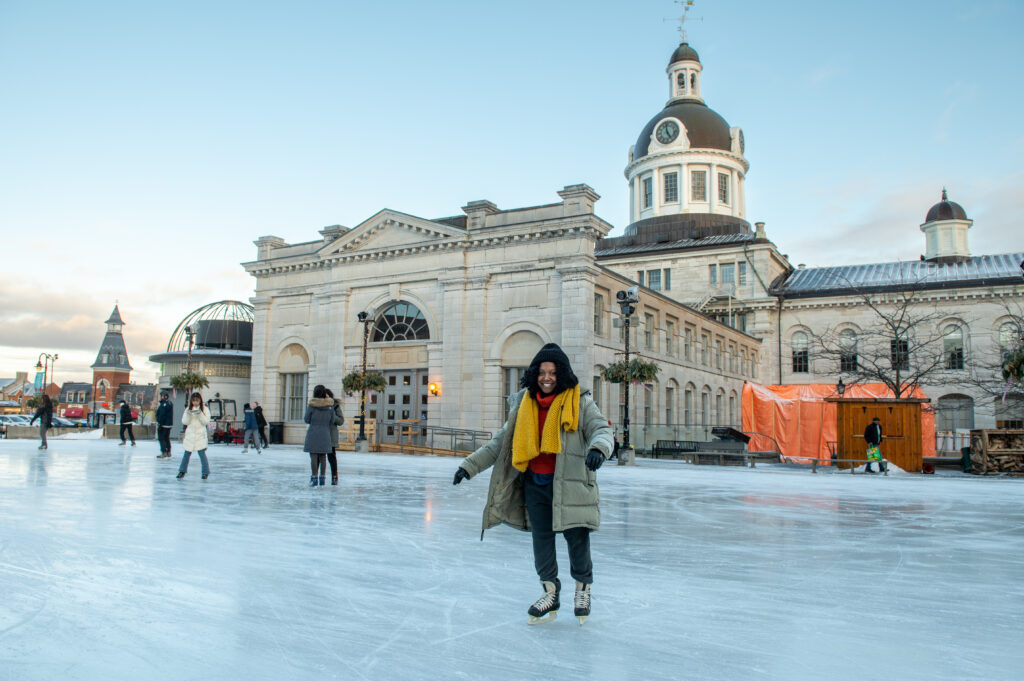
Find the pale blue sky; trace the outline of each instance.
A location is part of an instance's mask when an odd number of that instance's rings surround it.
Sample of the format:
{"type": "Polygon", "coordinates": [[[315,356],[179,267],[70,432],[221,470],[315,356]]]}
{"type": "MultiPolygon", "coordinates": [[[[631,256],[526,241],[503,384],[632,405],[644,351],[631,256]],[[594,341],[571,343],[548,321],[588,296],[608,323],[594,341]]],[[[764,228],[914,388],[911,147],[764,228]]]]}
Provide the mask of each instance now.
{"type": "MultiPolygon", "coordinates": [[[[355,225],[385,206],[427,218],[458,214],[469,200],[489,199],[503,208],[550,203],[563,185],[585,182],[603,196],[596,211],[620,232],[629,221],[624,169],[628,147],[668,97],[664,67],[677,42],[677,5],[665,0],[486,3],[397,1],[375,5],[341,2],[61,2],[0,0],[0,227],[7,256],[0,292],[0,377],[31,368],[39,352],[61,352],[57,381],[87,377],[114,300],[120,303],[137,381],[155,380],[155,369],[143,357],[162,349],[178,321],[197,306],[223,298],[248,299],[253,285],[238,263],[255,258],[254,238],[271,233],[292,241],[313,240],[325,224],[355,225]]],[[[744,131],[750,168],[746,184],[749,221],[765,220],[768,234],[794,262],[811,265],[918,258],[925,244],[918,227],[944,185],[975,221],[969,244],[975,254],[1024,250],[1024,192],[1021,76],[1024,3],[1015,1],[848,4],[801,1],[698,0],[688,34],[704,65],[703,92],[707,104],[744,131]]]]}

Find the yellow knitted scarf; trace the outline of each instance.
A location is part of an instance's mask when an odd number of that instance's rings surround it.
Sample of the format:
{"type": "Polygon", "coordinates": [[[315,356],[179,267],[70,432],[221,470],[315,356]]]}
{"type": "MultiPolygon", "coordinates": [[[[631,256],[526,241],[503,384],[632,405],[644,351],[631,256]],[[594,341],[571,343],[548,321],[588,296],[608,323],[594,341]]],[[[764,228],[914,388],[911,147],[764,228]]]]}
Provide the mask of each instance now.
{"type": "Polygon", "coordinates": [[[529,462],[541,453],[557,454],[561,452],[561,429],[571,433],[578,429],[580,390],[578,385],[557,395],[550,406],[545,422],[542,437],[538,443],[539,406],[528,390],[525,392],[518,411],[513,435],[512,450],[512,465],[521,472],[525,472],[529,462]]]}

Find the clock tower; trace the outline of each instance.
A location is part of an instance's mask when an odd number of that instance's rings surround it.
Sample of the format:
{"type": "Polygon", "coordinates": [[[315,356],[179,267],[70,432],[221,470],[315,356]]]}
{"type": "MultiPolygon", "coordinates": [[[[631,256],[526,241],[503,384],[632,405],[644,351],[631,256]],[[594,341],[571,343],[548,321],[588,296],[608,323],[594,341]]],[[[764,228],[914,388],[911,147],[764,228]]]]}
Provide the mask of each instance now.
{"type": "Polygon", "coordinates": [[[625,234],[641,236],[646,231],[656,230],[661,237],[685,239],[751,231],[746,215],[744,187],[749,164],[744,156],[745,146],[742,131],[737,127],[730,127],[725,119],[706,105],[702,96],[702,66],[698,53],[684,39],[672,54],[667,67],[669,98],[663,109],[648,122],[631,148],[625,173],[630,189],[630,223],[625,234]]]}

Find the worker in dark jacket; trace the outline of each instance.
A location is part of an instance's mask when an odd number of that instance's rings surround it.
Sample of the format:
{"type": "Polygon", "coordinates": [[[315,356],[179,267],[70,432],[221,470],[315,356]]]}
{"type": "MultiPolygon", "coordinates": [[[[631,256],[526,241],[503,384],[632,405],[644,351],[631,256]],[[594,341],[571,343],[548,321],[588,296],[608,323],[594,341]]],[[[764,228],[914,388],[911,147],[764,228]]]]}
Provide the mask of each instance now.
{"type": "Polygon", "coordinates": [[[156,413],[157,431],[160,448],[160,453],[156,458],[169,458],[171,454],[170,436],[173,425],[173,407],[166,392],[160,394],[160,401],[156,413]]]}
{"type": "Polygon", "coordinates": [[[881,459],[880,444],[883,438],[882,430],[879,417],[875,417],[872,421],[866,428],[864,434],[864,438],[868,446],[868,460],[866,466],[866,473],[874,473],[872,466],[873,461],[877,460],[879,463],[879,472],[885,472],[884,465],[881,459]]]}
{"type": "Polygon", "coordinates": [[[125,436],[126,432],[131,441],[132,446],[137,445],[132,431],[133,419],[131,410],[126,401],[122,401],[120,408],[120,435],[121,441],[120,446],[124,446],[126,442],[125,436]]]}

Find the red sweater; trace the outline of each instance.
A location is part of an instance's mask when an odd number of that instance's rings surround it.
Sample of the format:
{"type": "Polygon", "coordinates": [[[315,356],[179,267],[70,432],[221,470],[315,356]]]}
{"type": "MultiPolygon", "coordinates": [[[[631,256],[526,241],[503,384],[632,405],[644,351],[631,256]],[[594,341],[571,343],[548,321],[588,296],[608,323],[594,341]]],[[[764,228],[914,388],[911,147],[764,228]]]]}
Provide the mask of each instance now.
{"type": "MultiPolygon", "coordinates": [[[[528,465],[529,470],[538,474],[554,474],[556,462],[554,454],[541,452],[538,456],[530,461],[528,465]]],[[[538,405],[538,441],[542,440],[544,427],[549,408],[558,394],[553,393],[546,397],[539,395],[535,398],[538,405]]]]}

